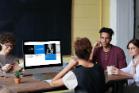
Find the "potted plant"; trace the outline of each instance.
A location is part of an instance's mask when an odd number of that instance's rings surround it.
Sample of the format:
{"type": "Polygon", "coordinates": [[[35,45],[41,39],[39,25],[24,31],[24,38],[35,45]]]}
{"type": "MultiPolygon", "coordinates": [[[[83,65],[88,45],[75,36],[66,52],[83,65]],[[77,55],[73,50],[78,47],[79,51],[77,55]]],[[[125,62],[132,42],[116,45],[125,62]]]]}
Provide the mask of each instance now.
{"type": "Polygon", "coordinates": [[[19,71],[15,71],[15,76],[14,80],[16,84],[19,84],[21,81],[21,72],[19,71]]]}

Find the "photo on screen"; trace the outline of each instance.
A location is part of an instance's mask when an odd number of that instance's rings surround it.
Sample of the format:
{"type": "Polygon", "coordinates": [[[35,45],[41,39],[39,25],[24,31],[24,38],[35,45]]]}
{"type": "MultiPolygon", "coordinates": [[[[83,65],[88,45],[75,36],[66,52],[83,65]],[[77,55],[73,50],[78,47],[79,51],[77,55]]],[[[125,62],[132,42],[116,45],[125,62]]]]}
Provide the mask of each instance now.
{"type": "Polygon", "coordinates": [[[45,52],[46,50],[45,54],[46,52],[45,60],[56,60],[56,51],[55,44],[46,44],[45,47],[45,52]]]}

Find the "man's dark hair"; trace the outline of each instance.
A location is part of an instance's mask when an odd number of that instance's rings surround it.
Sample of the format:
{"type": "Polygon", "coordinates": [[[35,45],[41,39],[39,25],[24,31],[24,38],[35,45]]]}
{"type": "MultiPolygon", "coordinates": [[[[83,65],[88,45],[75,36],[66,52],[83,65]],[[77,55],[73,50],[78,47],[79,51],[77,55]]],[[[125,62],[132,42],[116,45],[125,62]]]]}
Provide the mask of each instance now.
{"type": "Polygon", "coordinates": [[[100,33],[104,32],[109,34],[112,39],[112,34],[113,36],[114,32],[111,28],[109,28],[104,27],[100,29],[99,33],[100,33]]]}

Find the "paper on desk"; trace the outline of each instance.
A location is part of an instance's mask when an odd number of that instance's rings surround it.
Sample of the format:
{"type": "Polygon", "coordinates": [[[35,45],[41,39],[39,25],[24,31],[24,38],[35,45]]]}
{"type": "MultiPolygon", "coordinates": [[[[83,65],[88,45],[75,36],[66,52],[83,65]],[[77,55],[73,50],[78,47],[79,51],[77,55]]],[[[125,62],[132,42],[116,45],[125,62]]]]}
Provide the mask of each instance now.
{"type": "Polygon", "coordinates": [[[43,80],[46,82],[49,83],[53,82],[52,81],[52,79],[43,80]]]}

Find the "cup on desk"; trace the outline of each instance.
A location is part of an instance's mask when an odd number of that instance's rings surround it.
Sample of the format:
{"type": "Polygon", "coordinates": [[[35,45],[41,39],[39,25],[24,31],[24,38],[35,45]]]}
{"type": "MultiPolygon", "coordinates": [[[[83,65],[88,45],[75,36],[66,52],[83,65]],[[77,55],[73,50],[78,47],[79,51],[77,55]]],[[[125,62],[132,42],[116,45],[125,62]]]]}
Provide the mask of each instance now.
{"type": "Polygon", "coordinates": [[[107,73],[108,75],[112,75],[112,67],[114,66],[107,66],[107,73]]]}

